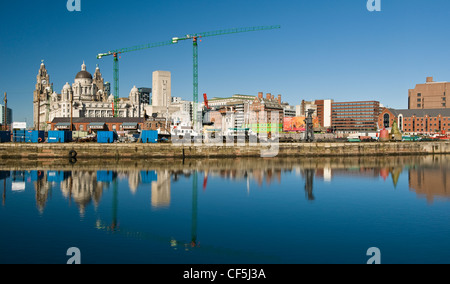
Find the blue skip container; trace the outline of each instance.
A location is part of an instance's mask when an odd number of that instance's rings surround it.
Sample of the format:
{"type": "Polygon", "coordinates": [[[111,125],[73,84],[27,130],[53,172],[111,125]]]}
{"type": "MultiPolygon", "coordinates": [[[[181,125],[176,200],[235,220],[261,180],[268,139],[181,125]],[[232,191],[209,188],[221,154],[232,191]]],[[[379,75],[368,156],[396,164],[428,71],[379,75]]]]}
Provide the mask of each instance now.
{"type": "Polygon", "coordinates": [[[141,139],[142,143],[157,143],[158,141],[158,132],[154,130],[143,130],[142,133],[141,139]]]}
{"type": "Polygon", "coordinates": [[[9,131],[0,131],[0,143],[11,142],[11,132],[9,131]]]}
{"type": "Polygon", "coordinates": [[[48,143],[66,143],[72,141],[72,132],[70,131],[49,131],[48,134],[48,143]]]}
{"type": "Polygon", "coordinates": [[[27,130],[29,131],[25,131],[25,141],[23,142],[30,143],[40,143],[44,142],[45,138],[45,131],[27,130]]]}
{"type": "Polygon", "coordinates": [[[98,131],[97,134],[97,143],[114,143],[117,139],[118,137],[116,132],[110,131],[98,131]]]}

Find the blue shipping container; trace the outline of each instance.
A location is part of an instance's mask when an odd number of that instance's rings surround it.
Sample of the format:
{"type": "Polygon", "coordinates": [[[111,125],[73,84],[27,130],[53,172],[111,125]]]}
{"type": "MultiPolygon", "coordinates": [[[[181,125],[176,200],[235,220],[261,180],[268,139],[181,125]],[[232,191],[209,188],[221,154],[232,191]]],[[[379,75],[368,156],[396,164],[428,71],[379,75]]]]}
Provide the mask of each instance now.
{"type": "Polygon", "coordinates": [[[25,142],[25,132],[27,131],[23,130],[14,130],[13,133],[13,142],[25,142]]]}
{"type": "Polygon", "coordinates": [[[11,142],[11,132],[9,131],[0,131],[0,143],[11,142]]]}
{"type": "Polygon", "coordinates": [[[64,143],[72,141],[72,132],[70,131],[49,131],[48,134],[48,143],[64,143]]]}
{"type": "Polygon", "coordinates": [[[23,142],[30,143],[39,143],[44,142],[45,138],[45,131],[33,131],[29,130],[31,131],[25,131],[25,141],[23,142]]]}
{"type": "Polygon", "coordinates": [[[117,133],[112,131],[98,131],[97,134],[97,142],[100,143],[114,143],[114,142],[117,138],[117,133]]]}
{"type": "Polygon", "coordinates": [[[141,139],[142,143],[157,143],[158,139],[158,132],[154,130],[143,130],[142,133],[142,137],[141,139]]]}

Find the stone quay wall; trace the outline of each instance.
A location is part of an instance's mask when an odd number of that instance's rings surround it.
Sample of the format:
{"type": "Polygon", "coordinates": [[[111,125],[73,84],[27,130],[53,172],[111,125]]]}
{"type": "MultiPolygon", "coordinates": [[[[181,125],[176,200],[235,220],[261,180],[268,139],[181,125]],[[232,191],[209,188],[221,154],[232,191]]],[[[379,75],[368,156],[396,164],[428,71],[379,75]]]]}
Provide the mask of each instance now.
{"type": "Polygon", "coordinates": [[[359,156],[388,156],[413,155],[450,154],[450,142],[388,142],[384,143],[378,142],[368,142],[366,143],[281,143],[249,145],[220,145],[202,144],[198,145],[190,144],[173,144],[169,143],[153,144],[127,144],[123,143],[107,144],[85,143],[49,144],[1,143],[0,144],[0,159],[50,159],[65,158],[88,159],[125,159],[130,160],[144,158],[179,158],[183,159],[194,158],[228,158],[251,157],[336,157],[359,156]]]}

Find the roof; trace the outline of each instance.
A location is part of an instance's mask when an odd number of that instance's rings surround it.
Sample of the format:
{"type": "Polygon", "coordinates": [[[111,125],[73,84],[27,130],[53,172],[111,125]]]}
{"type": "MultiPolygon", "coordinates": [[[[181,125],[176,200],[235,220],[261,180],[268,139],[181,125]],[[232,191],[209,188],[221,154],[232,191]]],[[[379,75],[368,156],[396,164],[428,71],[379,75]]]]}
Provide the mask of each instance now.
{"type": "Polygon", "coordinates": [[[75,78],[76,79],[92,79],[92,75],[88,72],[83,70],[79,72],[78,72],[75,78]]]}
{"type": "Polygon", "coordinates": [[[394,115],[397,117],[401,115],[404,117],[410,117],[414,116],[419,117],[425,117],[426,115],[432,117],[436,117],[440,115],[443,116],[450,117],[450,109],[403,109],[397,110],[399,109],[393,109],[389,108],[388,110],[394,115]]]}
{"type": "Polygon", "coordinates": [[[93,123],[90,123],[91,126],[104,126],[105,123],[103,122],[97,122],[93,123]]]}
{"type": "Polygon", "coordinates": [[[261,98],[256,97],[255,100],[257,100],[262,104],[264,104],[266,108],[277,109],[283,110],[281,109],[283,109],[281,105],[277,99],[273,99],[261,98]]]}
{"type": "MultiPolygon", "coordinates": [[[[72,122],[75,123],[143,123],[145,119],[141,118],[134,118],[126,117],[128,118],[120,117],[84,117],[82,118],[73,118],[72,122]]],[[[58,117],[53,119],[52,124],[65,123],[70,123],[70,118],[63,117],[58,117]]]]}

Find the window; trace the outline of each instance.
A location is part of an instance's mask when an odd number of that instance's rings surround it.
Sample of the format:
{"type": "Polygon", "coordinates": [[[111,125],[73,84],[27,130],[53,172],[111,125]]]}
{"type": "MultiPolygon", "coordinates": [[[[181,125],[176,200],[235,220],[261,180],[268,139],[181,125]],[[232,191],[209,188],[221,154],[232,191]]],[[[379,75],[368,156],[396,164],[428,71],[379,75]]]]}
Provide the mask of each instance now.
{"type": "Polygon", "coordinates": [[[418,97],[417,102],[421,102],[421,98],[419,98],[418,97]]]}
{"type": "Polygon", "coordinates": [[[421,104],[417,104],[417,107],[420,108],[421,106],[421,104]]]}
{"type": "Polygon", "coordinates": [[[420,97],[421,97],[421,93],[418,93],[417,96],[420,97]]]}

